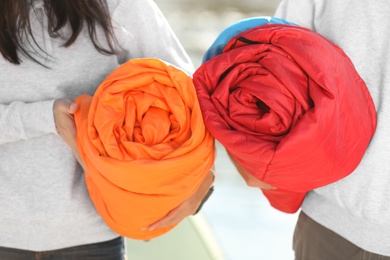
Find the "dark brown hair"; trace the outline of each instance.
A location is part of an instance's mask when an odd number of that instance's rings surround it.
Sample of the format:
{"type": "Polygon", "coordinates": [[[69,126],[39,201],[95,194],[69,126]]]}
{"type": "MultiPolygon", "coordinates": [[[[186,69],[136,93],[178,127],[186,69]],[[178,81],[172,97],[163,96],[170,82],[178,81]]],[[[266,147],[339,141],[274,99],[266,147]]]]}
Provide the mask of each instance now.
{"type": "MultiPolygon", "coordinates": [[[[86,23],[91,40],[95,48],[102,54],[114,54],[113,40],[115,40],[112,30],[112,27],[106,0],[43,0],[46,14],[48,17],[48,34],[54,38],[62,36],[59,33],[60,29],[69,23],[72,33],[69,38],[64,40],[63,47],[67,47],[73,44],[82,30],[84,24],[86,23]],[[102,28],[108,43],[108,48],[103,47],[98,40],[96,30],[97,25],[102,28]]],[[[32,0],[0,0],[0,52],[5,59],[14,64],[21,64],[20,52],[38,63],[41,63],[29,53],[21,41],[23,35],[30,35],[33,42],[35,42],[30,23],[29,10],[32,0]]]]}

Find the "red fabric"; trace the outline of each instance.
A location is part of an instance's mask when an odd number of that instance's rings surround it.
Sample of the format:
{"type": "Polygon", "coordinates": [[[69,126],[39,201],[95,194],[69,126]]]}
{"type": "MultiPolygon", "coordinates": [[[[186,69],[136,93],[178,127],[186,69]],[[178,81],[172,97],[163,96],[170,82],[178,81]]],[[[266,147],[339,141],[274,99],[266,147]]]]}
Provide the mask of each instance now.
{"type": "Polygon", "coordinates": [[[320,35],[303,27],[278,24],[267,24],[244,32],[231,39],[222,53],[200,66],[194,75],[194,81],[206,126],[214,137],[220,142],[240,165],[254,177],[277,188],[276,190],[262,190],[272,206],[284,212],[292,213],[298,210],[306,193],[313,189],[336,181],[350,174],[358,165],[375,130],[376,124],[376,115],[374,105],[365,84],[356,71],[352,63],[342,50],[320,35]]]}

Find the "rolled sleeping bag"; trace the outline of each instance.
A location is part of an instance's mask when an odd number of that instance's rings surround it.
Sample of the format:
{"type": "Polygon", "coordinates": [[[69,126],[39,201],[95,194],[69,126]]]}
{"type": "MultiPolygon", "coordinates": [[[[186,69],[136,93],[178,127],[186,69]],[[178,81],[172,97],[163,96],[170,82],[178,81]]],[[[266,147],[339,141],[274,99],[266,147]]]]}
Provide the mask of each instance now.
{"type": "Polygon", "coordinates": [[[199,188],[214,163],[214,140],[205,127],[196,94],[191,77],[178,68],[161,60],[150,58],[129,60],[112,72],[100,85],[93,96],[85,95],[79,97],[74,101],[79,105],[79,109],[75,114],[77,133],[77,144],[82,160],[86,166],[85,177],[88,191],[97,211],[104,220],[114,231],[123,236],[135,239],[148,240],[170,231],[174,226],[159,228],[151,231],[142,229],[162,218],[193,194],[199,188]]]}
{"type": "Polygon", "coordinates": [[[226,149],[238,166],[244,169],[241,173],[246,181],[259,180],[276,188],[262,191],[274,208],[291,214],[298,210],[307,192],[313,189],[329,184],[347,176],[359,165],[376,127],[376,114],[373,102],[365,84],[355,69],[351,61],[340,48],[319,34],[306,28],[286,23],[268,23],[248,29],[235,35],[225,44],[222,52],[209,57],[196,71],[193,77],[195,86],[206,126],[211,133],[226,149]]]}

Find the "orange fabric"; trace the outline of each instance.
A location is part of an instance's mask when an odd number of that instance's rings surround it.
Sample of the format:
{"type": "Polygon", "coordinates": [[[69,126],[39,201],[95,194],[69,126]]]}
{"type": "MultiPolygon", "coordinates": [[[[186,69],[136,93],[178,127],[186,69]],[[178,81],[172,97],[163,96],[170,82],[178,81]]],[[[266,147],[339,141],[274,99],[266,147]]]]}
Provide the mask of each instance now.
{"type": "Polygon", "coordinates": [[[98,88],[94,96],[82,95],[74,101],[80,106],[75,118],[77,133],[77,143],[80,154],[87,169],[85,175],[89,194],[98,212],[110,227],[120,235],[136,239],[150,239],[169,231],[173,226],[150,231],[141,229],[164,217],[167,213],[189,197],[195,192],[207,175],[214,162],[214,140],[205,127],[191,77],[175,67],[156,59],[135,59],[127,62],[111,73],[98,88]]]}

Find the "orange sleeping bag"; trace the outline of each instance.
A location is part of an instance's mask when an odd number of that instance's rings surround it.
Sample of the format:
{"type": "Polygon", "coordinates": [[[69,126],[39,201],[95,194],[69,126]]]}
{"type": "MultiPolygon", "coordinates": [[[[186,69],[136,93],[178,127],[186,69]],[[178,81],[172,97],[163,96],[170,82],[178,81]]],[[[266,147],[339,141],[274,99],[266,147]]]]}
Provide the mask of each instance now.
{"type": "Polygon", "coordinates": [[[75,116],[77,132],[77,143],[80,154],[86,168],[85,177],[89,194],[98,212],[109,226],[120,235],[136,239],[150,239],[169,231],[173,226],[148,231],[142,229],[162,218],[170,211],[192,195],[198,188],[213,165],[214,159],[214,140],[205,127],[191,77],[175,67],[157,59],[133,59],[122,65],[111,73],[98,88],[94,96],[82,95],[74,101],[80,106],[75,116]]]}

